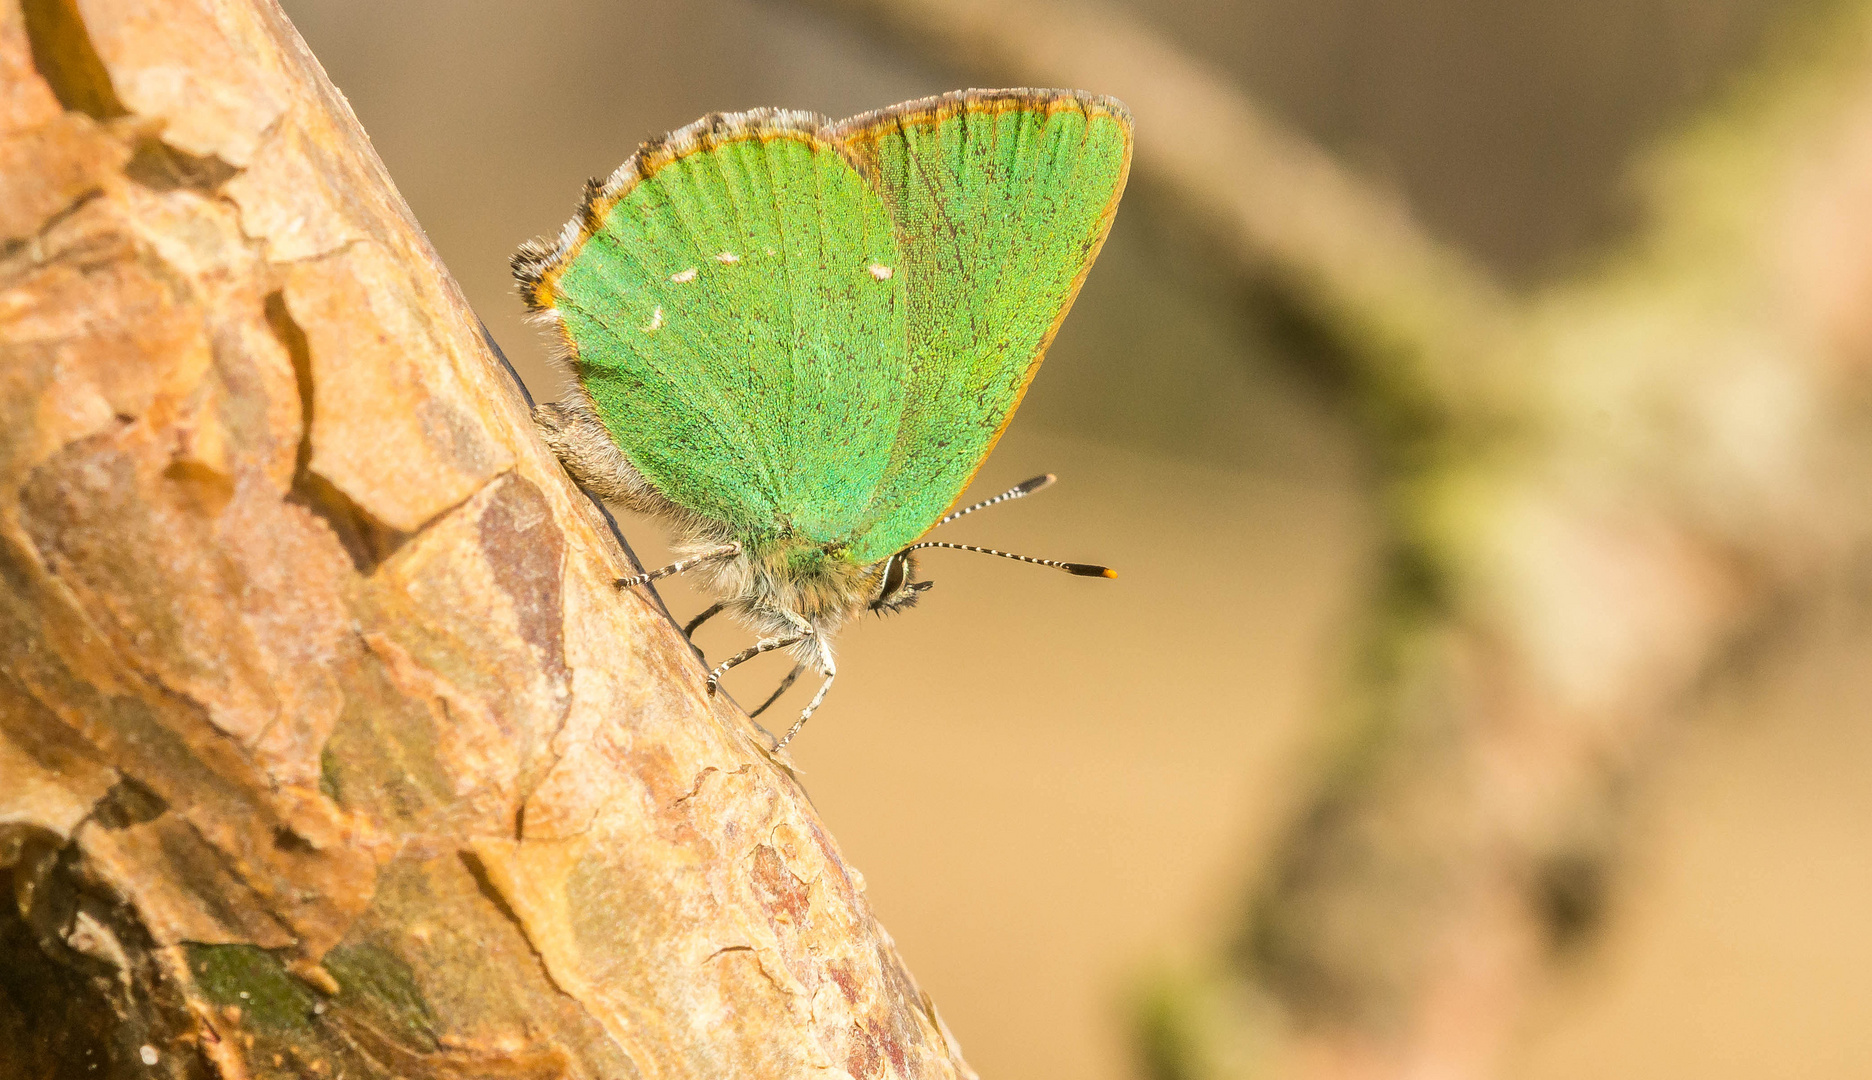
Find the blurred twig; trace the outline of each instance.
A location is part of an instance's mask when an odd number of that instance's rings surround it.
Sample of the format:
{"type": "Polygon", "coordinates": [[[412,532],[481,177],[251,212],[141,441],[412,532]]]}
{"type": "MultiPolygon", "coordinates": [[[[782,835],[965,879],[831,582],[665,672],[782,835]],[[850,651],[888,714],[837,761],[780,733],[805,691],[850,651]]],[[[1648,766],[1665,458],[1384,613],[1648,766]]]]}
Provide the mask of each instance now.
{"type": "Polygon", "coordinates": [[[1513,312],[1498,287],[1460,252],[1422,231],[1400,197],[1356,176],[1314,143],[1276,121],[1224,77],[1131,17],[1104,5],[1049,0],[810,0],[939,57],[983,82],[1095,88],[1124,100],[1139,120],[1134,176],[1174,202],[1215,240],[1202,253],[1227,260],[1214,270],[1275,294],[1344,342],[1359,379],[1375,380],[1368,396],[1394,398],[1385,408],[1478,410],[1487,397],[1477,380],[1490,378],[1513,312]]]}
{"type": "Polygon", "coordinates": [[[1654,757],[1658,735],[1703,676],[1776,597],[1829,580],[1872,547],[1872,152],[1872,8],[1843,3],[1823,27],[1787,27],[1773,59],[1649,163],[1650,220],[1624,253],[1593,275],[1512,303],[1460,258],[1422,234],[1395,200],[1354,179],[1309,142],[1270,123],[1235,88],[1131,19],[1094,5],[1036,0],[816,0],[956,63],[983,82],[1077,86],[1126,98],[1139,122],[1136,179],[1166,193],[1238,246],[1227,270],[1287,290],[1290,303],[1321,318],[1354,371],[1353,410],[1387,463],[1388,573],[1372,604],[1363,662],[1349,681],[1350,732],[1252,899],[1219,975],[1166,983],[1148,1008],[1148,1060],[1164,1076],[1259,1075],[1277,1060],[1298,1076],[1487,1076],[1557,948],[1590,935],[1619,830],[1621,795],[1654,757]]]}

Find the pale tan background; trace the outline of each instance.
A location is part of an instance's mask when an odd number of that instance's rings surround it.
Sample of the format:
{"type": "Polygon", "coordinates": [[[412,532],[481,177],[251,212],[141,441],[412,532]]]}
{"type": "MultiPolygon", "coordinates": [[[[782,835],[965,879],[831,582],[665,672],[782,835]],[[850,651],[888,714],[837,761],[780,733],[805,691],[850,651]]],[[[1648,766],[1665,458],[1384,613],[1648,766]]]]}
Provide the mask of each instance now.
{"type": "MultiPolygon", "coordinates": [[[[1212,949],[1260,852],[1304,788],[1367,574],[1367,482],[1350,430],[1250,319],[1204,293],[1144,192],[1127,200],[1105,253],[1010,434],[981,475],[984,492],[1047,469],[1064,477],[1055,490],[952,526],[953,538],[1120,567],[1118,582],[1088,581],[952,552],[924,564],[939,584],[916,612],[847,634],[835,693],[795,747],[807,784],[905,954],[984,1077],[1102,1079],[1131,1075],[1127,1004],[1141,975],[1212,949]]],[[[1859,612],[1804,612],[1743,671],[1709,688],[1666,768],[1642,797],[1636,841],[1605,938],[1576,960],[1536,1013],[1514,1071],[1520,1077],[1850,1077],[1872,1075],[1872,664],[1872,628],[1859,612]]],[[[1345,156],[1406,192],[1425,221],[1518,283],[1534,283],[1591,261],[1628,215],[1620,181],[1631,153],[1715,92],[1756,46],[1768,0],[1436,0],[1407,4],[1375,0],[1134,0],[1139,13],[1345,156]]],[[[954,87],[960,80],[819,14],[776,1],[686,0],[652,3],[285,0],[285,6],[352,104],[435,245],[538,395],[558,385],[512,291],[505,258],[520,240],[558,228],[586,176],[607,174],[644,138],[712,110],[783,104],[838,116],[954,87]]],[[[756,663],[730,684],[757,701],[784,665],[756,663]]],[[[646,562],[664,552],[653,525],[624,521],[646,562]]],[[[744,635],[724,624],[700,635],[712,656],[740,646],[744,635]]],[[[680,618],[703,605],[680,584],[664,593],[680,618]]]]}

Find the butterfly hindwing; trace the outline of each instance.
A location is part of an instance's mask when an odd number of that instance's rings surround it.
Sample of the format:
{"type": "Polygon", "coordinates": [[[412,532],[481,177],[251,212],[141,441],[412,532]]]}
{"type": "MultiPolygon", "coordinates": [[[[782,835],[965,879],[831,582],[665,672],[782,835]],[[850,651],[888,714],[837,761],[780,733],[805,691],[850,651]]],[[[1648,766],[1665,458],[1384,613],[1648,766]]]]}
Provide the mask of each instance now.
{"type": "Polygon", "coordinates": [[[761,112],[709,118],[649,145],[593,195],[556,250],[537,252],[532,282],[523,266],[522,281],[536,307],[554,312],[571,348],[574,368],[607,431],[633,466],[676,506],[752,535],[788,527],[822,541],[850,533],[887,468],[906,393],[902,281],[875,269],[901,262],[888,213],[878,196],[807,113],[761,112]]]}

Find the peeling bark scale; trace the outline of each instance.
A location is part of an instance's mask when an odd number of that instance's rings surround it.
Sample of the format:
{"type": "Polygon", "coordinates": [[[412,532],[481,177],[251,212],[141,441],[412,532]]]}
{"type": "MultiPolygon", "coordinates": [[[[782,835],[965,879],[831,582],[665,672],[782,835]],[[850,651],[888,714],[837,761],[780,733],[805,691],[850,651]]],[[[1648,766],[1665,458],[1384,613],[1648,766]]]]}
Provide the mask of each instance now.
{"type": "Polygon", "coordinates": [[[0,0],[0,886],[0,1078],[25,1077],[972,1077],[797,784],[733,706],[707,697],[695,657],[650,599],[612,588],[625,558],[543,445],[449,279],[344,104],[275,5],[265,0],[0,0]]]}

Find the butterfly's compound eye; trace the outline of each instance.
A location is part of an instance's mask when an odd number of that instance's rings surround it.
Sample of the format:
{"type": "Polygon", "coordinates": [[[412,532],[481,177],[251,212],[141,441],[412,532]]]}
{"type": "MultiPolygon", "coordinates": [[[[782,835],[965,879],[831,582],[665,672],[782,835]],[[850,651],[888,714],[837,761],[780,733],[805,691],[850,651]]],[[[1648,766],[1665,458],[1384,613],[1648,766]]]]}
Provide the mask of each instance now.
{"type": "Polygon", "coordinates": [[[901,590],[908,575],[907,556],[901,552],[890,557],[886,564],[876,599],[873,604],[874,607],[882,606],[888,599],[901,590]]]}
{"type": "Polygon", "coordinates": [[[919,593],[928,587],[931,583],[911,581],[913,567],[910,554],[900,551],[886,562],[877,595],[871,605],[872,610],[882,612],[895,611],[914,603],[919,593]]]}

